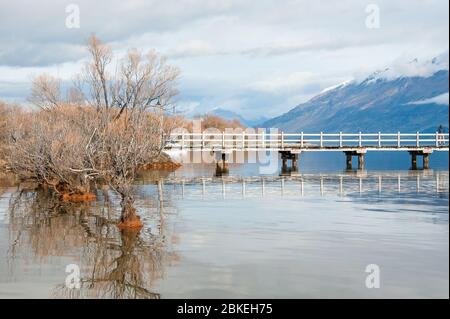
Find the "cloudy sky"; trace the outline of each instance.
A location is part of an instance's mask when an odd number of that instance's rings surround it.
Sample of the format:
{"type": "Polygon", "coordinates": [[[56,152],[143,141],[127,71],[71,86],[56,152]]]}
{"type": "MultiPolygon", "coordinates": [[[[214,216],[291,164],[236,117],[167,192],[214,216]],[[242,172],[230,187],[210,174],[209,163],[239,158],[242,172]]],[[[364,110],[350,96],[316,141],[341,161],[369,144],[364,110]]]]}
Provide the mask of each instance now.
{"type": "Polygon", "coordinates": [[[343,0],[337,1],[313,0],[245,0],[131,0],[127,1],[49,0],[0,0],[0,99],[15,102],[25,101],[29,91],[30,79],[37,74],[48,72],[70,81],[73,73],[77,71],[86,55],[84,44],[88,36],[93,33],[112,45],[116,54],[121,56],[128,48],[154,49],[167,56],[171,64],[177,65],[183,71],[179,83],[180,95],[177,100],[181,109],[195,114],[215,108],[232,110],[250,118],[275,116],[286,111],[330,86],[365,75],[390,65],[396,61],[425,60],[449,50],[449,2],[445,0],[343,0]],[[70,3],[79,7],[79,28],[68,28],[65,21],[74,12],[70,3]],[[379,11],[379,25],[375,22],[379,11]]]}

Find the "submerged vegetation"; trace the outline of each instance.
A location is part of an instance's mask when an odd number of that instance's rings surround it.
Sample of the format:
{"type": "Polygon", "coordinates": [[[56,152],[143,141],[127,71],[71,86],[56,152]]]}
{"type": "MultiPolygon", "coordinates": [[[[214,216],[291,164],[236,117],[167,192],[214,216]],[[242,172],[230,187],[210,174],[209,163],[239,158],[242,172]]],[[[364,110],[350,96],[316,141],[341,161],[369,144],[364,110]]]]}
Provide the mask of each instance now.
{"type": "Polygon", "coordinates": [[[2,163],[21,179],[34,181],[39,185],[58,193],[63,200],[76,202],[92,200],[95,196],[93,190],[106,184],[120,195],[122,214],[119,226],[140,228],[143,224],[135,213],[132,185],[138,169],[160,157],[168,135],[176,122],[168,114],[174,110],[173,98],[177,93],[175,86],[179,73],[178,69],[167,64],[164,58],[151,51],[144,55],[136,49],[130,50],[125,57],[115,60],[110,47],[91,35],[87,44],[89,58],[80,74],[76,74],[73,86],[64,90],[61,80],[45,74],[35,78],[32,84],[32,91],[29,101],[38,108],[28,111],[17,107],[13,109],[0,103],[0,131],[2,163]],[[117,60],[115,67],[111,66],[117,60]]]}

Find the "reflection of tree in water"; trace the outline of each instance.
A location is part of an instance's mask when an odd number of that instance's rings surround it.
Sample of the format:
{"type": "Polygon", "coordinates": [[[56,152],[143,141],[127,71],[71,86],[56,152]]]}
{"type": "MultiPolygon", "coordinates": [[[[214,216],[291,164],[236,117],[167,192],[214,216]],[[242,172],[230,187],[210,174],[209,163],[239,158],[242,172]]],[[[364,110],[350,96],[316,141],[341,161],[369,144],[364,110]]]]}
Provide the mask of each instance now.
{"type": "Polygon", "coordinates": [[[162,212],[161,211],[157,234],[118,229],[116,225],[118,218],[112,203],[106,191],[100,199],[103,203],[79,204],[62,203],[43,191],[21,191],[12,196],[10,203],[10,245],[9,259],[13,264],[19,252],[23,258],[40,262],[49,257],[71,257],[72,263],[79,264],[81,271],[81,289],[70,289],[65,286],[65,273],[60,284],[52,292],[53,296],[68,298],[159,298],[159,294],[152,291],[152,285],[163,276],[164,265],[174,260],[176,256],[168,251],[162,212]]]}

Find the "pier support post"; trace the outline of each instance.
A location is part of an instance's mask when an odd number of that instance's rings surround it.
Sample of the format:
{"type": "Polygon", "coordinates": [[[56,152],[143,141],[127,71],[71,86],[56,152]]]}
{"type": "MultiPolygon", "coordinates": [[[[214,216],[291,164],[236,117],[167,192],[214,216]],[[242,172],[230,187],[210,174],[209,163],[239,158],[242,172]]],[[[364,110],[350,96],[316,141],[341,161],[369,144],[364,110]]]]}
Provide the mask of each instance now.
{"type": "Polygon", "coordinates": [[[428,153],[424,153],[423,156],[423,169],[429,169],[429,155],[428,153]]]}
{"type": "Polygon", "coordinates": [[[289,174],[293,172],[297,172],[298,170],[298,161],[299,153],[301,152],[287,151],[280,151],[282,163],[281,169],[281,173],[284,174],[289,174]],[[289,168],[288,164],[288,160],[292,161],[291,162],[291,166],[289,168]]]}
{"type": "Polygon", "coordinates": [[[352,157],[351,152],[345,152],[346,158],[346,168],[347,170],[351,170],[352,168],[352,157]]]}
{"type": "Polygon", "coordinates": [[[287,159],[285,156],[284,158],[282,153],[282,172],[283,171],[287,171],[288,169],[287,163],[287,159]]]}
{"type": "Polygon", "coordinates": [[[417,156],[422,156],[423,164],[423,169],[428,169],[430,168],[429,161],[429,155],[432,154],[432,149],[418,149],[420,150],[409,151],[409,153],[411,156],[411,168],[412,170],[416,170],[418,169],[417,164],[417,156]]]}
{"type": "Polygon", "coordinates": [[[411,169],[413,170],[417,170],[417,152],[413,152],[415,151],[411,152],[410,151],[411,159],[411,169]]]}
{"type": "Polygon", "coordinates": [[[228,164],[226,160],[226,155],[228,155],[224,152],[221,152],[220,155],[221,155],[221,159],[220,160],[216,162],[216,170],[215,175],[217,176],[221,176],[226,175],[229,173],[228,164]]]}
{"type": "Polygon", "coordinates": [[[346,156],[346,168],[347,170],[351,170],[352,168],[352,158],[353,156],[357,156],[358,158],[358,169],[362,170],[365,166],[365,155],[367,150],[365,149],[357,149],[359,150],[345,151],[344,152],[346,156]]]}
{"type": "Polygon", "coordinates": [[[294,157],[292,159],[292,169],[296,171],[298,171],[298,166],[297,162],[298,160],[298,154],[294,154],[294,157]]]}
{"type": "Polygon", "coordinates": [[[358,169],[364,169],[365,163],[364,154],[358,154],[358,169]]]}

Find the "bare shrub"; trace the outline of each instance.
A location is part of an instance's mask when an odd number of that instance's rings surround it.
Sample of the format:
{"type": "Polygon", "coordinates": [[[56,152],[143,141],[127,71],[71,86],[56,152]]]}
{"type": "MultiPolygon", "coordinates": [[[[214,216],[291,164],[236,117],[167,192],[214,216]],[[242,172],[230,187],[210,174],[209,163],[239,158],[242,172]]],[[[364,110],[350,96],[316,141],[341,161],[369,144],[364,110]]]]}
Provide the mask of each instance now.
{"type": "Polygon", "coordinates": [[[0,102],[0,168],[3,169],[6,163],[7,147],[6,148],[8,138],[11,128],[11,124],[10,122],[12,114],[12,107],[1,101],[0,102]]]}
{"type": "Polygon", "coordinates": [[[58,193],[75,193],[79,194],[89,192],[91,183],[98,174],[90,166],[91,161],[90,136],[89,132],[93,131],[95,124],[92,120],[95,112],[91,109],[68,105],[64,105],[57,108],[35,112],[26,112],[14,117],[14,130],[11,135],[8,160],[12,170],[18,174],[22,179],[31,179],[38,183],[52,186],[58,193]]]}

